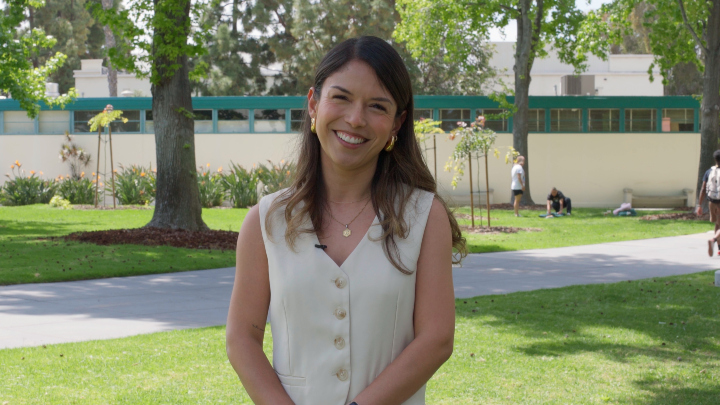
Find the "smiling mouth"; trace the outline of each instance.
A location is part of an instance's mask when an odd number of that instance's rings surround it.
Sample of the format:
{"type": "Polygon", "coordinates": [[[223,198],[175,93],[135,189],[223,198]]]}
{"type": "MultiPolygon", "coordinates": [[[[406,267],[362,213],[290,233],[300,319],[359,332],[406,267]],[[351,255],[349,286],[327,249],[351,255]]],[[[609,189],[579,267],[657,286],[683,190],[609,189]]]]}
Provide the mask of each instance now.
{"type": "Polygon", "coordinates": [[[367,141],[367,139],[360,137],[348,134],[344,132],[340,131],[334,131],[337,137],[346,142],[350,144],[357,145],[361,144],[367,141]]]}

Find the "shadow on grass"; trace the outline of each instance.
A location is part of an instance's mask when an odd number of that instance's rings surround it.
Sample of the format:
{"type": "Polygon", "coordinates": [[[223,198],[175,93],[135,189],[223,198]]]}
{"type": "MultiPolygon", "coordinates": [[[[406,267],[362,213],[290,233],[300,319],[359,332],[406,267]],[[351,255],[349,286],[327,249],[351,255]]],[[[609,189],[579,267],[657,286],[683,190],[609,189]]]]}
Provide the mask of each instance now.
{"type": "Polygon", "coordinates": [[[657,404],[720,404],[720,389],[708,374],[698,374],[702,368],[717,373],[720,366],[720,311],[717,304],[720,300],[720,288],[713,286],[714,271],[688,275],[600,285],[584,285],[548,290],[462,299],[457,302],[458,318],[474,319],[485,326],[502,330],[507,334],[529,338],[531,342],[513,347],[515,351],[534,358],[546,356],[567,357],[591,353],[610,361],[642,368],[641,375],[627,378],[641,378],[633,382],[638,389],[632,398],[619,399],[620,403],[657,404]],[[643,366],[665,368],[657,373],[647,372],[643,366]],[[691,378],[681,373],[690,368],[691,378]]]}

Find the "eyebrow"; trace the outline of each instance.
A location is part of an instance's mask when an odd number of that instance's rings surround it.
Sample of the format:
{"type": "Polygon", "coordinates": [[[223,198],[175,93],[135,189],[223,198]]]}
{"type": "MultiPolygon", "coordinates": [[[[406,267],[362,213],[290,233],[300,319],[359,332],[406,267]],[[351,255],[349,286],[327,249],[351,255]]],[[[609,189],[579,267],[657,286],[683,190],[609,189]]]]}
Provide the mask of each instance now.
{"type": "MultiPolygon", "coordinates": [[[[392,104],[393,104],[392,100],[382,97],[373,97],[375,98],[371,98],[371,100],[378,101],[386,102],[392,104]]],[[[334,88],[339,90],[345,93],[352,95],[352,92],[342,87],[337,85],[334,85],[330,88],[334,88]]]]}

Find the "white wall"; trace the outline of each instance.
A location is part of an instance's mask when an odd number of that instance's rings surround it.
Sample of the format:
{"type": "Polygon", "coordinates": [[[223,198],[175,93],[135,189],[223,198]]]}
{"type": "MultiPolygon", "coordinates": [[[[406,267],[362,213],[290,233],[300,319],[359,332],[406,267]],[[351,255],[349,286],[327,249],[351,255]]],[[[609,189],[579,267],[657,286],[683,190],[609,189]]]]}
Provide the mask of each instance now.
{"type": "MultiPolygon", "coordinates": [[[[81,98],[102,97],[109,97],[109,88],[107,78],[107,73],[103,73],[102,59],[90,59],[86,60],[81,60],[81,70],[74,70],[75,86],[76,90],[81,98]]],[[[151,96],[151,85],[149,79],[140,79],[131,74],[118,72],[117,77],[117,92],[119,97],[124,90],[140,92],[139,96],[147,97],[151,96]]]]}

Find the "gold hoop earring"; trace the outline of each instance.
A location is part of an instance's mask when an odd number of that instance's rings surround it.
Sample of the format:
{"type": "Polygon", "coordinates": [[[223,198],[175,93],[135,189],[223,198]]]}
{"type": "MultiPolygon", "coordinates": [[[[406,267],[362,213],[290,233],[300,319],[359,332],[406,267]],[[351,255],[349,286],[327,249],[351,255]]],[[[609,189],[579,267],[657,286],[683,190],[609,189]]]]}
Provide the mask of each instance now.
{"type": "Polygon", "coordinates": [[[395,142],[396,142],[397,136],[393,135],[390,140],[389,142],[384,149],[387,152],[389,152],[393,150],[395,142]]]}
{"type": "Polygon", "coordinates": [[[310,128],[312,133],[314,133],[316,132],[315,119],[316,118],[311,118],[311,126],[310,128]]]}

